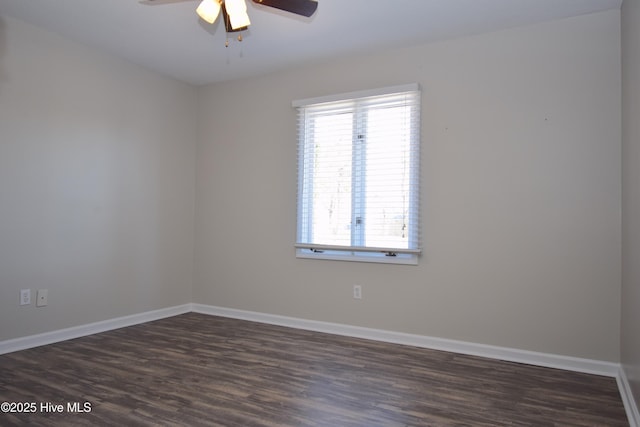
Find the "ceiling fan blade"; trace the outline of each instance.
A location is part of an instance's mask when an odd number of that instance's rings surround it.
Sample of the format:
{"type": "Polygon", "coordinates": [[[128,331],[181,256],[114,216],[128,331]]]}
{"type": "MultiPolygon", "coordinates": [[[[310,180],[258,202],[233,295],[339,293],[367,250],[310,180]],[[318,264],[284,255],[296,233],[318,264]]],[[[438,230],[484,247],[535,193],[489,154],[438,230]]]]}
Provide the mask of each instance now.
{"type": "Polygon", "coordinates": [[[289,12],[307,17],[312,16],[318,7],[318,2],[314,0],[253,0],[254,3],[275,8],[289,12]]]}

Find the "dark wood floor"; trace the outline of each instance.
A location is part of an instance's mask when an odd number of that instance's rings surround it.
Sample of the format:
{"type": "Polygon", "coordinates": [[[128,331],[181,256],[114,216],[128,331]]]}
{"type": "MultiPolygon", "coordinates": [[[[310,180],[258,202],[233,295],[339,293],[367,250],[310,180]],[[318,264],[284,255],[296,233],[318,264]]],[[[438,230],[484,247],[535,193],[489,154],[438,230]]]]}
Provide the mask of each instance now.
{"type": "Polygon", "coordinates": [[[628,426],[615,379],[455,354],[330,335],[211,316],[190,313],[171,318],[0,356],[0,402],[37,403],[36,414],[0,413],[0,425],[225,426],[501,426],[628,426]],[[45,413],[40,406],[48,402],[63,405],[64,413],[45,413]],[[86,412],[69,413],[67,405],[74,402],[86,412]]]}

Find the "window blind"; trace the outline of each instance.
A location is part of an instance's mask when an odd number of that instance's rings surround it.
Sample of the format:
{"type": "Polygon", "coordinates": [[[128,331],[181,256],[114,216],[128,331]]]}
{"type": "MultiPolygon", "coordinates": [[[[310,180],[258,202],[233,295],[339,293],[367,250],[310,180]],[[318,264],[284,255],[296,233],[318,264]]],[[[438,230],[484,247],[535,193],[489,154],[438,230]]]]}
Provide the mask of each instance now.
{"type": "Polygon", "coordinates": [[[327,251],[347,253],[379,253],[385,256],[420,253],[419,183],[420,115],[420,94],[419,85],[415,84],[298,101],[293,102],[298,111],[298,175],[297,248],[318,253],[327,251]]]}

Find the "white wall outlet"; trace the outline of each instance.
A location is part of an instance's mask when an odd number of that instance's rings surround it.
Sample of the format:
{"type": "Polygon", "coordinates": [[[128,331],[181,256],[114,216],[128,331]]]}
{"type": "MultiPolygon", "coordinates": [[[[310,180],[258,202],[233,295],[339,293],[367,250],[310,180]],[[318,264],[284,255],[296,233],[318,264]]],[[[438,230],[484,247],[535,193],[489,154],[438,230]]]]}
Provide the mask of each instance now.
{"type": "Polygon", "coordinates": [[[48,290],[44,289],[37,290],[36,305],[38,307],[46,306],[48,303],[48,290]]]}
{"type": "Polygon", "coordinates": [[[29,289],[22,289],[20,292],[20,305],[30,305],[31,303],[31,290],[29,289]]]}
{"type": "Polygon", "coordinates": [[[354,285],[353,288],[353,298],[356,299],[362,299],[362,289],[361,285],[354,285]]]}

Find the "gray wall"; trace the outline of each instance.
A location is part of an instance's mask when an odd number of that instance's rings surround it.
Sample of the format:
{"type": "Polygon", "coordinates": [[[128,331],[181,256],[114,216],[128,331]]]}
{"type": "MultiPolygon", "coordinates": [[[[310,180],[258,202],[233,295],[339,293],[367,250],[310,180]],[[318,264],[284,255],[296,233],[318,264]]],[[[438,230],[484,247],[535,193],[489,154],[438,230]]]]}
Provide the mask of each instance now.
{"type": "Polygon", "coordinates": [[[209,86],[199,91],[196,205],[196,268],[193,292],[194,302],[233,308],[615,362],[619,361],[621,256],[620,11],[608,11],[539,25],[334,61],[251,79],[209,86]],[[417,267],[295,259],[294,255],[296,186],[296,147],[294,99],[407,83],[419,82],[423,89],[422,167],[424,255],[417,267]],[[351,298],[353,284],[363,285],[363,300],[351,298]]]}
{"type": "Polygon", "coordinates": [[[195,135],[195,89],[156,75],[10,18],[0,17],[0,340],[49,331],[190,302],[192,298],[195,135]],[[19,289],[49,289],[49,306],[36,309],[34,293],[31,306],[19,307],[19,289]]]}
{"type": "Polygon", "coordinates": [[[623,98],[622,133],[623,167],[622,233],[623,237],[622,315],[621,362],[632,389],[637,407],[640,407],[640,119],[640,3],[636,0],[625,0],[622,9],[622,48],[623,98]]]}
{"type": "MultiPolygon", "coordinates": [[[[193,89],[9,18],[0,18],[0,340],[8,339],[191,302],[617,362],[620,356],[620,284],[621,280],[620,185],[620,12],[610,11],[550,23],[334,61],[262,77],[193,89]],[[417,267],[295,259],[294,255],[296,168],[295,114],[290,100],[404,83],[417,82],[423,86],[423,204],[424,256],[417,267]],[[18,306],[18,295],[21,288],[49,289],[49,307],[18,306]],[[352,284],[363,285],[363,300],[351,298],[352,284]]],[[[629,368],[637,366],[637,344],[623,334],[623,349],[629,368]]],[[[627,284],[637,283],[637,277],[625,276],[627,284]]],[[[637,324],[630,318],[624,331],[637,324]]]]}

